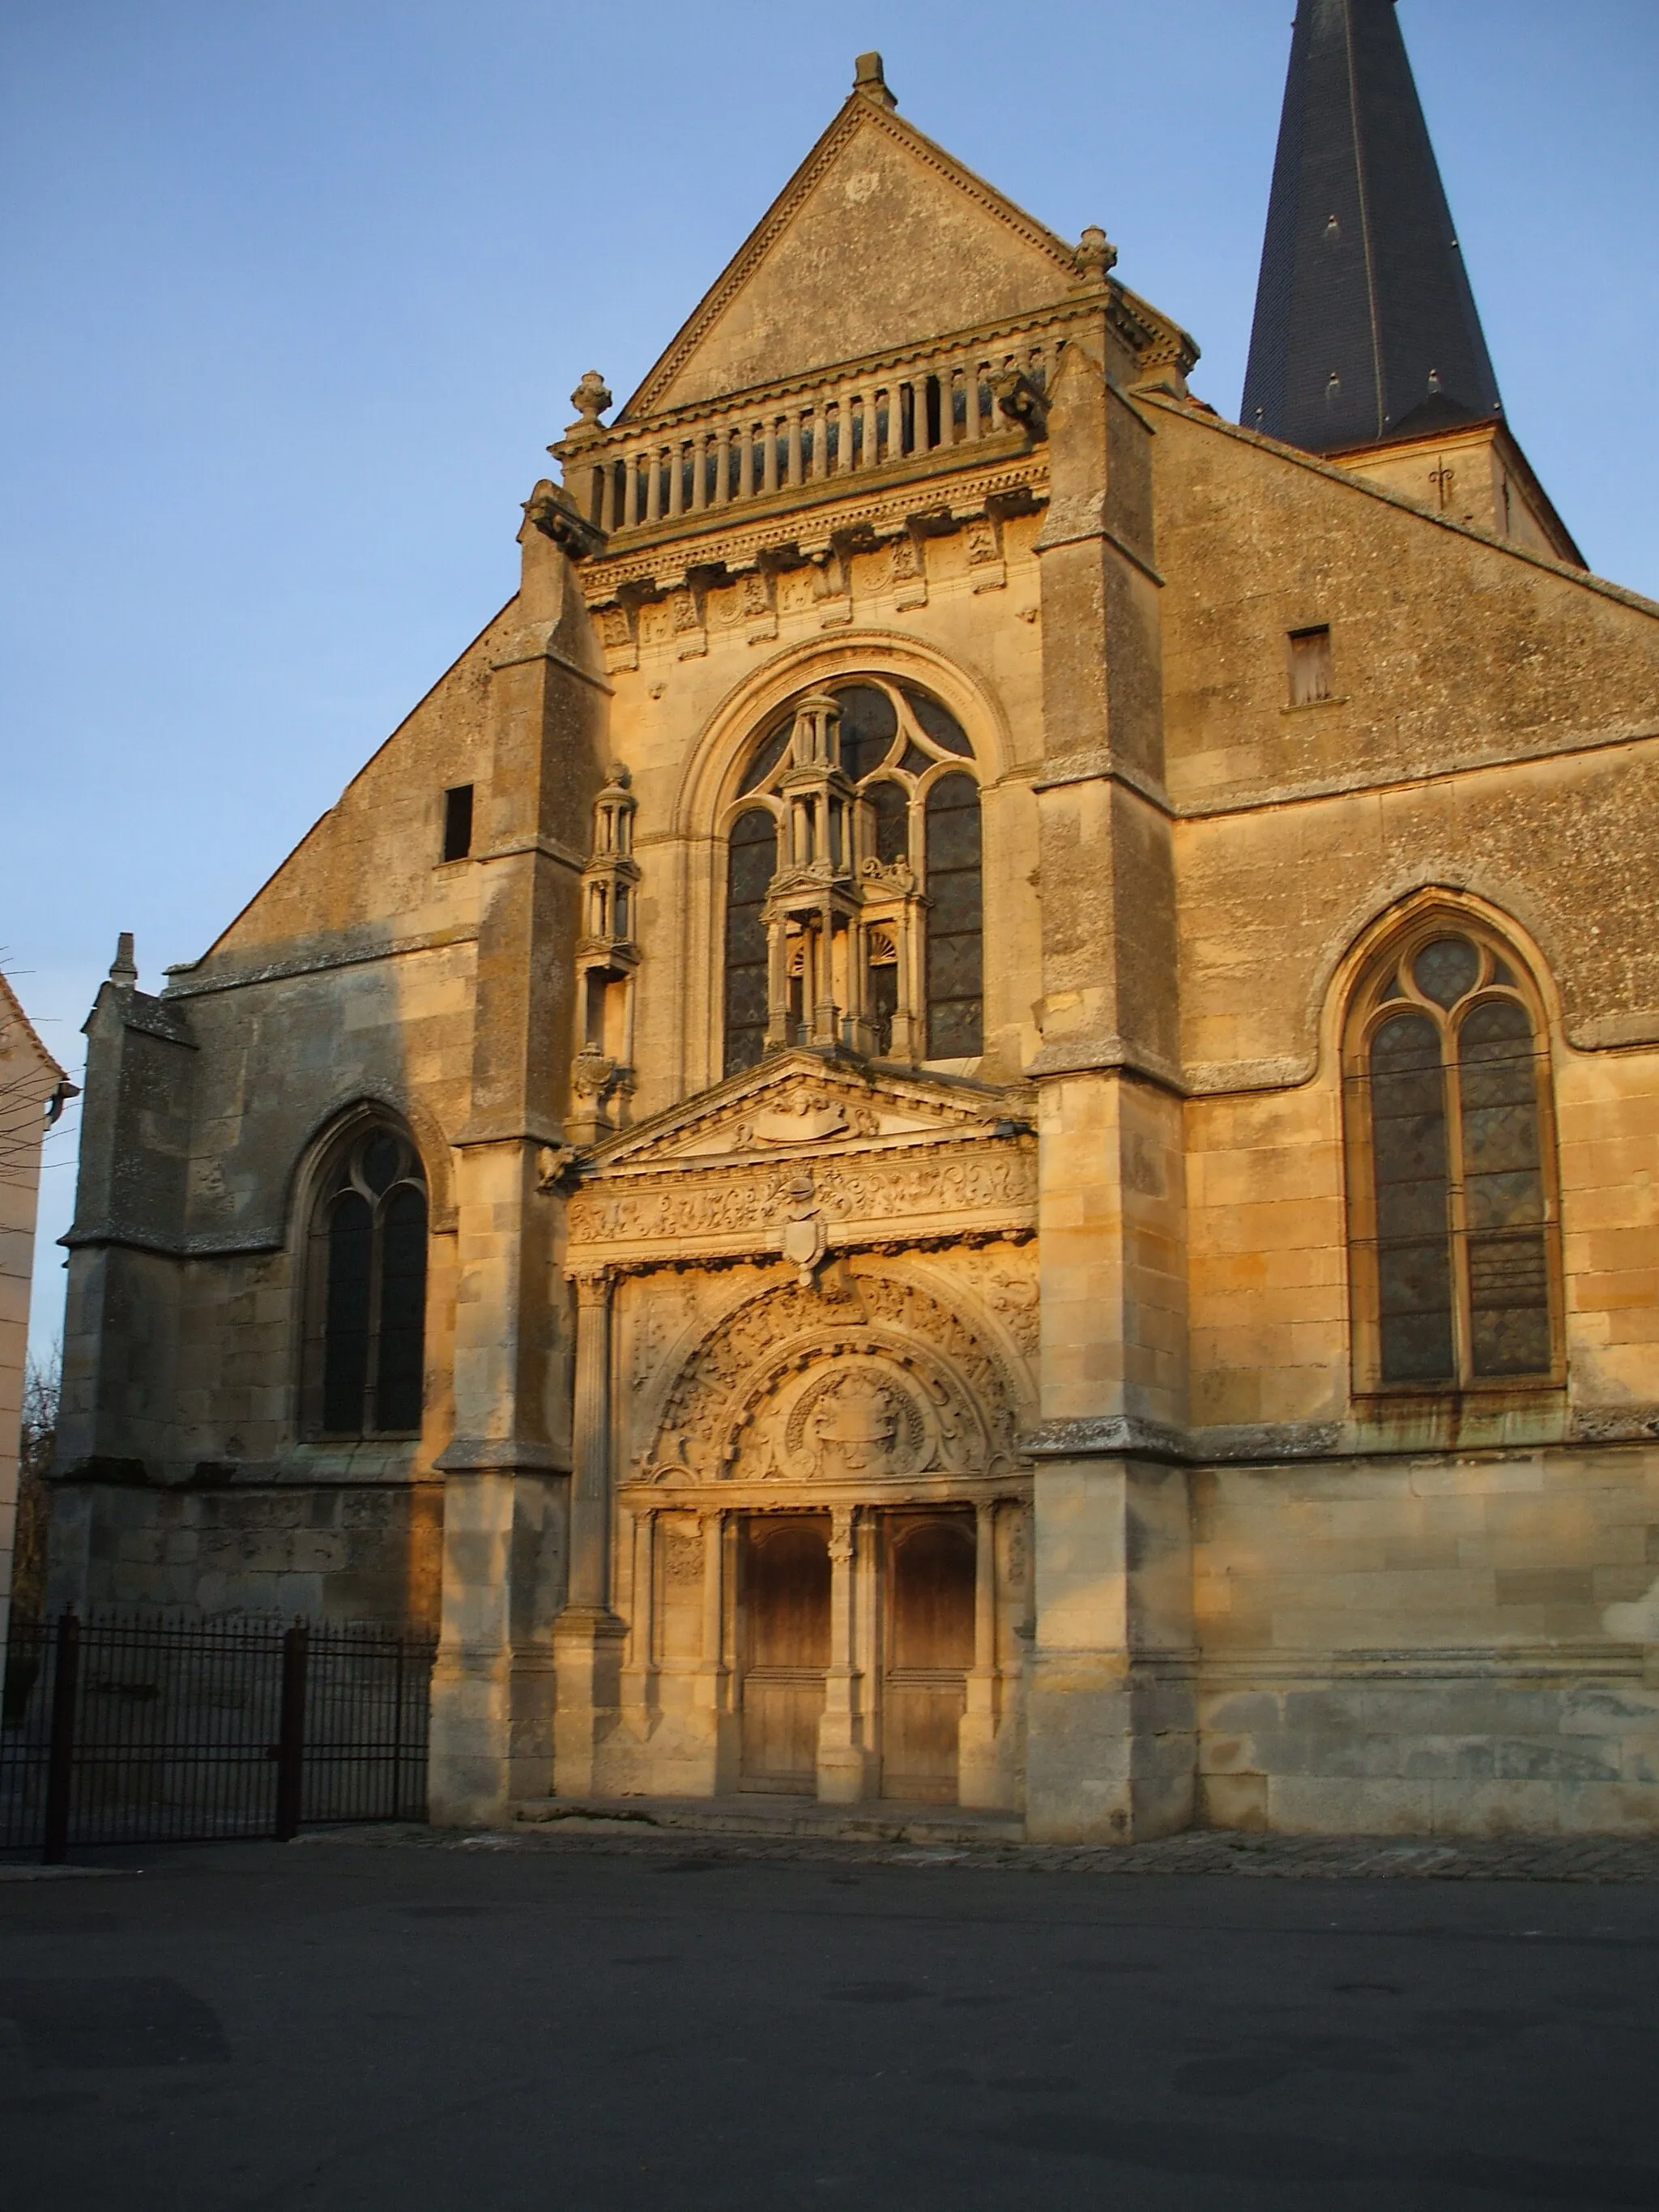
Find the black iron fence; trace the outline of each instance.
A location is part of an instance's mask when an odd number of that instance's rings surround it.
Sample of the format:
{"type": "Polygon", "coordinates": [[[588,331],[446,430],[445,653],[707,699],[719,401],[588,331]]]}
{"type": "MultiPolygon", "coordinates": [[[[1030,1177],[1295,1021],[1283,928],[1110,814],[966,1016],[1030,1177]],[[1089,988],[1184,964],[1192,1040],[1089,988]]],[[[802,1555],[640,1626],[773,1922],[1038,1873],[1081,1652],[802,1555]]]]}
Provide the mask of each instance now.
{"type": "Polygon", "coordinates": [[[14,1621],[6,1656],[0,1746],[0,1850],[38,1850],[51,1863],[76,1845],[293,1837],[304,1824],[424,1818],[427,1723],[433,1644],[380,1629],[239,1619],[194,1620],[68,1613],[51,1622],[14,1621]]]}

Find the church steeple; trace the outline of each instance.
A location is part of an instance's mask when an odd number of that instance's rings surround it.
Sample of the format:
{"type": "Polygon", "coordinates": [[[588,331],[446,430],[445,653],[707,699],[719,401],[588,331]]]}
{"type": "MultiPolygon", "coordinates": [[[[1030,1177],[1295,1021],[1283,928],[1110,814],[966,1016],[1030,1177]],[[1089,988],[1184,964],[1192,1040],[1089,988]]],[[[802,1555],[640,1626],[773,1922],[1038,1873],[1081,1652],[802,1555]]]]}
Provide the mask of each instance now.
{"type": "Polygon", "coordinates": [[[1243,425],[1317,454],[1332,453],[1501,418],[1502,404],[1392,0],[1298,0],[1242,410],[1243,425]]]}

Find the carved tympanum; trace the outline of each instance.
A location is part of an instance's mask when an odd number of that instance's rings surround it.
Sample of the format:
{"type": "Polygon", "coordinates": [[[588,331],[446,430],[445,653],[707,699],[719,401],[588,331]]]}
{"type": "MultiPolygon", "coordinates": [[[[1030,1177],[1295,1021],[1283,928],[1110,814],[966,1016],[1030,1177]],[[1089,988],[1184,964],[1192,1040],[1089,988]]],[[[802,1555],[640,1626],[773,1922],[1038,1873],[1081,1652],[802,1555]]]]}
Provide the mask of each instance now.
{"type": "Polygon", "coordinates": [[[751,1299],[714,1329],[685,1360],[665,1397],[653,1444],[639,1462],[643,1479],[674,1485],[715,1480],[884,1483],[930,1475],[964,1476],[997,1473],[1012,1467],[1019,1413],[1014,1382],[975,1332],[920,1285],[885,1276],[859,1275],[816,1291],[797,1281],[751,1299]]]}

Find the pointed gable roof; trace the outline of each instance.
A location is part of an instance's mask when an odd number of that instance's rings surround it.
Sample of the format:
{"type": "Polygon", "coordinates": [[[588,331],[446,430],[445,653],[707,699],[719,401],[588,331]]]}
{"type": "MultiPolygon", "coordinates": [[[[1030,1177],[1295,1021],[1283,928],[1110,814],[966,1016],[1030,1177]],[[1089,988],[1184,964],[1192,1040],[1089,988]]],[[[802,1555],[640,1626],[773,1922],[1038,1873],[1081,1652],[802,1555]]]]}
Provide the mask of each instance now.
{"type": "Polygon", "coordinates": [[[1243,427],[1316,453],[1353,448],[1456,422],[1493,420],[1502,404],[1392,0],[1298,0],[1241,416],[1243,427]]]}
{"type": "Polygon", "coordinates": [[[881,76],[879,56],[860,56],[855,88],[800,167],[617,417],[622,422],[1046,306],[1064,297],[1077,272],[1072,247],[900,117],[881,76]]]}
{"type": "MultiPolygon", "coordinates": [[[[19,1054],[35,1063],[40,1094],[43,1098],[67,1080],[64,1072],[40,1037],[27,1017],[7,976],[0,970],[0,1059],[9,1060],[19,1054]]],[[[21,1070],[15,1071],[11,1079],[21,1092],[33,1088],[21,1070]]],[[[72,1088],[68,1095],[78,1095],[72,1088]]]]}

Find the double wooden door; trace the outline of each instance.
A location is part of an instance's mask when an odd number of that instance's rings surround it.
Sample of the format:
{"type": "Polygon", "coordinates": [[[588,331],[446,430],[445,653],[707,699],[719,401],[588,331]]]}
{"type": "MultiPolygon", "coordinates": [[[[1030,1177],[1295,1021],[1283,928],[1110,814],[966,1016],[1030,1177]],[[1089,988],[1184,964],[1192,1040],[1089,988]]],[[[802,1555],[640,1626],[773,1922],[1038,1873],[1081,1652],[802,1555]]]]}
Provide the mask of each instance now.
{"type": "MultiPolygon", "coordinates": [[[[975,1639],[975,1529],[972,1512],[896,1510],[880,1515],[881,1652],[879,1713],[881,1792],[884,1798],[954,1803],[958,1790],[958,1735],[975,1639]]],[[[738,1643],[741,1682],[741,1785],[745,1790],[816,1795],[817,1735],[830,1656],[830,1516],[804,1513],[749,1516],[743,1523],[739,1554],[738,1643]]]]}

